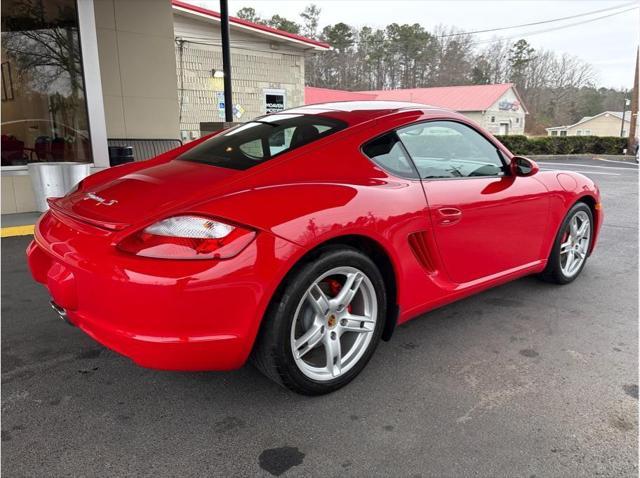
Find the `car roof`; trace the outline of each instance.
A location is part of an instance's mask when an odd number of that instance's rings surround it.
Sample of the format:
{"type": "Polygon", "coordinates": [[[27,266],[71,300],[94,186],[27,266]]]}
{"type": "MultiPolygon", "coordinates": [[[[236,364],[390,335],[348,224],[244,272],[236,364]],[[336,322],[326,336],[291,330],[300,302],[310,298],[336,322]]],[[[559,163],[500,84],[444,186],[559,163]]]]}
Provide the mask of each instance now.
{"type": "Polygon", "coordinates": [[[430,110],[447,111],[440,108],[418,103],[395,101],[373,100],[366,100],[362,101],[347,101],[323,103],[308,105],[285,110],[277,114],[294,114],[317,115],[325,116],[344,121],[350,126],[401,111],[430,110]]]}

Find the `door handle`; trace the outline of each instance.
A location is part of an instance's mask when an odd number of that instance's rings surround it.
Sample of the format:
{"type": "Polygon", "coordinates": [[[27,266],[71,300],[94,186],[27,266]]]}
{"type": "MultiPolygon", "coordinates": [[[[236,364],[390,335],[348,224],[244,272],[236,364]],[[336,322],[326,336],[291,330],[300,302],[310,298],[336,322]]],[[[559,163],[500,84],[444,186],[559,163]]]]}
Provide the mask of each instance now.
{"type": "Polygon", "coordinates": [[[462,215],[462,211],[456,208],[450,207],[445,207],[447,208],[442,208],[437,211],[444,217],[458,217],[462,215]]]}
{"type": "Polygon", "coordinates": [[[442,225],[450,225],[459,222],[462,216],[462,211],[456,208],[451,207],[439,208],[438,212],[440,216],[438,223],[442,225]]]}

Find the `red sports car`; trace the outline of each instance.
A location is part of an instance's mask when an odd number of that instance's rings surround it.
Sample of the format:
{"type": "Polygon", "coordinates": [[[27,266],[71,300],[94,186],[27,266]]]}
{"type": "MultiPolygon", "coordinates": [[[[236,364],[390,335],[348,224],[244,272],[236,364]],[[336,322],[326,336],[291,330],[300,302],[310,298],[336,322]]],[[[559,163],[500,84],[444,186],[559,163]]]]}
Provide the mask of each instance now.
{"type": "Polygon", "coordinates": [[[498,141],[463,115],[418,104],[370,101],[310,105],[266,116],[183,146],[150,160],[118,166],[88,177],[65,197],[50,200],[50,210],[40,220],[27,253],[34,279],[46,285],[57,313],[98,341],[145,367],[175,370],[226,370],[240,367],[250,358],[271,379],[302,394],[321,394],[335,390],[352,380],[369,361],[380,339],[390,339],[395,326],[432,309],[496,285],[533,273],[561,285],[577,278],[594,247],[603,216],[598,188],[590,179],[573,172],[540,171],[534,161],[513,155],[498,141]]]}

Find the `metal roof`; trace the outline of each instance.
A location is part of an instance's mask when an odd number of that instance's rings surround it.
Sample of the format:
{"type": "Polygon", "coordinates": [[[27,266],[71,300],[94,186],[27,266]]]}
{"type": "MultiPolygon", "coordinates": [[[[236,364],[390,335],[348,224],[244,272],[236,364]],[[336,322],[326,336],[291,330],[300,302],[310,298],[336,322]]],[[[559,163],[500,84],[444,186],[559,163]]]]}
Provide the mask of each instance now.
{"type": "Polygon", "coordinates": [[[305,87],[305,100],[307,104],[311,103],[346,100],[360,100],[367,99],[384,100],[407,101],[429,105],[457,111],[485,111],[495,104],[511,88],[518,99],[520,107],[527,112],[513,84],[506,83],[504,84],[476,85],[443,87],[366,91],[350,92],[349,91],[310,87],[305,87]]]}
{"type": "MultiPolygon", "coordinates": [[[[316,50],[322,51],[331,49],[331,46],[327,43],[260,24],[255,23],[229,15],[229,26],[243,29],[258,34],[290,42],[316,50]]],[[[172,0],[173,11],[189,14],[193,16],[205,18],[211,21],[219,22],[221,18],[220,13],[215,11],[206,9],[180,0],[172,0]]]]}

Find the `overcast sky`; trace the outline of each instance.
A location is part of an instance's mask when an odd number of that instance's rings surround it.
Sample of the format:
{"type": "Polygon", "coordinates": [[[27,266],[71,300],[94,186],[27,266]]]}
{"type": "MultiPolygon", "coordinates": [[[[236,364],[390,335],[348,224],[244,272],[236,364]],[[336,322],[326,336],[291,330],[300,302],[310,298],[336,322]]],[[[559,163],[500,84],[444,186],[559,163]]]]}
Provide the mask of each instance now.
{"type": "MultiPolygon", "coordinates": [[[[562,21],[475,35],[478,41],[487,40],[495,36],[526,38],[535,48],[542,48],[577,56],[591,64],[597,72],[598,84],[602,86],[631,88],[633,84],[634,55],[639,42],[640,28],[640,9],[636,8],[630,11],[591,22],[528,36],[532,33],[594,19],[640,5],[640,1],[618,0],[547,0],[491,1],[451,0],[447,1],[405,0],[317,0],[312,2],[304,0],[229,0],[230,11],[233,15],[244,6],[253,7],[262,18],[277,14],[299,22],[299,14],[307,4],[314,3],[321,8],[320,26],[341,22],[359,27],[364,25],[382,27],[390,23],[419,23],[428,30],[439,24],[457,27],[469,31],[488,29],[542,21],[625,5],[619,9],[562,21]]],[[[188,0],[192,3],[219,11],[219,0],[188,0]]]]}

